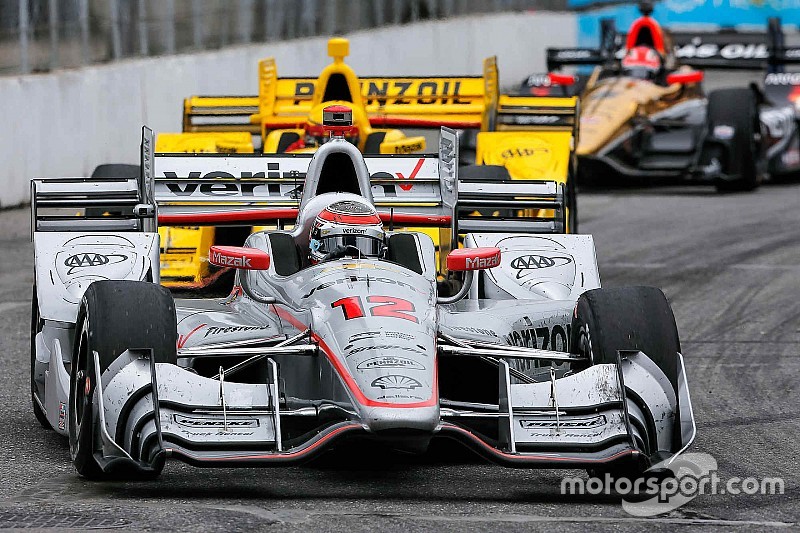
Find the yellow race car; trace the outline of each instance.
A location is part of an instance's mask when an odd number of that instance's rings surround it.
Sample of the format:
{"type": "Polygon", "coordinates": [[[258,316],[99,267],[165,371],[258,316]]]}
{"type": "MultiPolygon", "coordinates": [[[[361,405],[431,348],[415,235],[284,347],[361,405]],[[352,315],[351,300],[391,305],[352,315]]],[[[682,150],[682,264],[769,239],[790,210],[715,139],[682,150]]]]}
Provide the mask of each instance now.
{"type": "MultiPolygon", "coordinates": [[[[474,164],[461,167],[460,176],[471,179],[491,178],[552,180],[564,184],[567,197],[567,232],[577,232],[577,214],[573,178],[575,166],[573,147],[577,141],[576,118],[578,99],[574,97],[547,97],[499,95],[496,59],[485,60],[483,76],[414,77],[359,77],[344,60],[350,51],[347,39],[335,38],[328,41],[328,53],[334,60],[315,78],[279,78],[274,58],[259,61],[259,94],[255,96],[192,96],[184,101],[183,133],[159,133],[156,143],[157,153],[216,152],[236,154],[271,153],[303,154],[314,151],[328,139],[322,125],[322,109],[332,105],[345,105],[353,111],[353,126],[344,136],[364,153],[396,154],[400,157],[426,151],[426,136],[406,134],[445,126],[464,131],[476,131],[474,164]]],[[[224,227],[198,226],[161,228],[161,275],[163,284],[175,287],[204,287],[222,275],[205,260],[210,244],[239,244],[252,227],[224,227]]],[[[426,229],[436,242],[447,242],[436,229],[426,229]]],[[[415,176],[411,173],[399,179],[413,180],[415,176]]],[[[255,176],[235,176],[244,180],[255,176]]]]}

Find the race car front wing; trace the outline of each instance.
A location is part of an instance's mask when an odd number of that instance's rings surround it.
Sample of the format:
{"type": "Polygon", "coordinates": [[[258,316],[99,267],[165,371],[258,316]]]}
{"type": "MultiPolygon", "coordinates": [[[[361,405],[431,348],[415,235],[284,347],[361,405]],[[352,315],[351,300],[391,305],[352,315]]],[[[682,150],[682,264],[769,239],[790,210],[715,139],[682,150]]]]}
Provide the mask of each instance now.
{"type": "MultiPolygon", "coordinates": [[[[510,467],[587,467],[622,462],[646,465],[683,452],[694,439],[695,423],[680,353],[677,396],[667,377],[644,352],[620,351],[616,364],[600,364],[557,378],[554,366],[544,368],[549,379],[531,383],[511,367],[506,360],[520,357],[555,362],[571,358],[568,354],[506,347],[496,352],[500,395],[497,406],[465,405],[440,399],[440,425],[424,439],[443,437],[455,439],[491,461],[510,467]],[[475,420],[496,422],[496,434],[486,437],[475,420]]],[[[93,395],[95,417],[94,455],[105,472],[120,468],[149,471],[170,456],[197,466],[277,466],[307,461],[331,448],[331,444],[353,436],[372,437],[367,425],[360,420],[356,406],[328,405],[339,416],[320,417],[321,404],[289,408],[279,394],[279,366],[268,357],[269,382],[250,384],[226,381],[223,373],[212,380],[170,363],[154,363],[148,350],[127,350],[103,373],[93,395]],[[299,417],[329,420],[302,437],[286,442],[281,427],[284,421],[299,417]]],[[[314,345],[292,346],[299,354],[310,355],[314,345]]],[[[461,347],[443,344],[450,356],[461,347]]],[[[476,354],[461,350],[462,355],[486,357],[479,348],[476,354]]],[[[95,369],[99,373],[99,359],[95,354],[95,369]]]]}

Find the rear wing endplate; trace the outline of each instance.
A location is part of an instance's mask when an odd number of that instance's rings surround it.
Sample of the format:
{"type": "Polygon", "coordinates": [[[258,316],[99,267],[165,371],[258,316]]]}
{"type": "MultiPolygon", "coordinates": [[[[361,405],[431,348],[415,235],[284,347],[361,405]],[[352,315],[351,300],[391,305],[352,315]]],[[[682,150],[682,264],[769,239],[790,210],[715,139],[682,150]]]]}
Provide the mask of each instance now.
{"type": "Polygon", "coordinates": [[[43,178],[31,180],[31,233],[43,231],[76,231],[157,232],[157,208],[154,197],[153,156],[154,134],[148,127],[142,128],[141,158],[142,175],[138,178],[43,178]]]}

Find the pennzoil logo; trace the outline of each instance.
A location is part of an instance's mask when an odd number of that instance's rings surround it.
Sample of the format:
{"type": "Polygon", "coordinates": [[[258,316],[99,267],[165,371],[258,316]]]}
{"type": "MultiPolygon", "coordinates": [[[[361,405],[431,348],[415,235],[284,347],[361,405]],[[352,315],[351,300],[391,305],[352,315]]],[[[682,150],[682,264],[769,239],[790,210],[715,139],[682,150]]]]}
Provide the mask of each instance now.
{"type": "Polygon", "coordinates": [[[82,253],[69,256],[64,263],[65,266],[69,267],[67,273],[68,275],[79,269],[104,266],[109,264],[113,264],[121,262],[127,259],[127,256],[119,254],[82,253]]]}

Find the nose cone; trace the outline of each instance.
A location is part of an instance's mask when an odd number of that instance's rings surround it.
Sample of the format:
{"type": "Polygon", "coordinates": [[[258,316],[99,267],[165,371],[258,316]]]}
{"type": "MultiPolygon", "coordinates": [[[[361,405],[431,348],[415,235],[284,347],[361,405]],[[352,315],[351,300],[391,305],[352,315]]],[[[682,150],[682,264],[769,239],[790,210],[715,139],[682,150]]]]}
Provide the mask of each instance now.
{"type": "Polygon", "coordinates": [[[424,432],[432,432],[439,425],[439,408],[438,403],[429,407],[366,407],[362,409],[363,416],[362,420],[372,432],[381,432],[389,430],[414,430],[424,432]]]}

